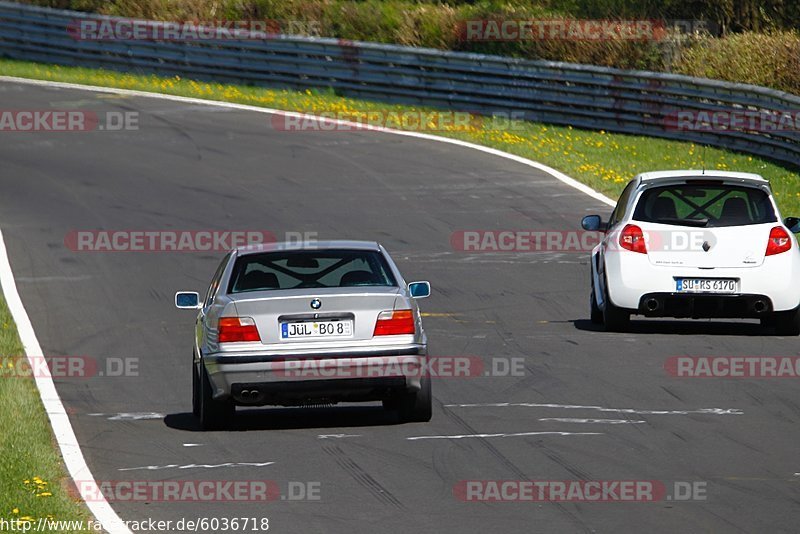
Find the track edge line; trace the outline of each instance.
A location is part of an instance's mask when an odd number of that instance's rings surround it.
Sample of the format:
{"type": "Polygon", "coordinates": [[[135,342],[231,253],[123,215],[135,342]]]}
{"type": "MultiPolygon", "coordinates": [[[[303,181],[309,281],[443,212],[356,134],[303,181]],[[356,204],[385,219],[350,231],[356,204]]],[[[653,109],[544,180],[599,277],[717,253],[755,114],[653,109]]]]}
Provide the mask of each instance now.
{"type": "MultiPolygon", "coordinates": [[[[62,459],[73,481],[80,481],[79,494],[96,520],[100,522],[104,530],[110,534],[133,534],[121,518],[115,512],[99,489],[84,458],[75,434],[51,376],[35,376],[35,382],[61,453],[62,459]],[[92,499],[85,499],[86,494],[93,495],[92,499]]],[[[40,358],[44,356],[30,319],[25,309],[17,288],[6,247],[4,237],[0,229],[0,285],[13,318],[31,368],[37,367],[34,358],[40,358]]]]}

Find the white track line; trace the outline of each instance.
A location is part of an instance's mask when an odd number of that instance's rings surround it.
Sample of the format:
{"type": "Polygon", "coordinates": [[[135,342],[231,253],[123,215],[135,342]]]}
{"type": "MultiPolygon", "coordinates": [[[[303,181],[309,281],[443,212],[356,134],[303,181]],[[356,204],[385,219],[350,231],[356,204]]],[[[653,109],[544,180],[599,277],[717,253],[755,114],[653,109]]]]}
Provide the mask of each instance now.
{"type": "Polygon", "coordinates": [[[424,440],[445,439],[449,440],[471,438],[491,438],[522,437],[542,435],[572,436],[575,435],[602,435],[605,433],[595,432],[570,432],[548,431],[534,431],[530,432],[508,433],[480,434],[454,435],[441,435],[421,436],[407,437],[406,440],[416,441],[417,440],[424,440]]]}
{"type": "Polygon", "coordinates": [[[150,420],[163,419],[167,416],[163,414],[152,412],[143,412],[139,413],[119,413],[115,414],[97,413],[86,414],[89,416],[98,417],[107,417],[108,421],[131,420],[150,420]]]}
{"type": "MultiPolygon", "coordinates": [[[[89,500],[87,504],[90,510],[107,531],[112,534],[131,532],[105,499],[99,491],[83,456],[67,415],[51,378],[36,377],[36,383],[50,420],[57,441],[68,470],[74,480],[91,481],[81,485],[93,495],[99,496],[99,500],[89,500]]],[[[323,119],[327,122],[356,127],[362,130],[368,130],[445,143],[472,149],[488,154],[514,161],[541,171],[601,202],[613,207],[616,203],[611,199],[561,172],[535,161],[495,149],[459,140],[427,134],[361,125],[347,121],[323,119]]],[[[311,115],[260,107],[139,91],[5,76],[0,76],[0,81],[150,98],[254,112],[288,116],[315,118],[311,115]]],[[[31,323],[17,290],[4,242],[0,232],[0,279],[8,304],[17,326],[28,357],[43,357],[42,352],[31,323]]],[[[423,437],[407,439],[437,439],[423,437]]]]}
{"type": "Polygon", "coordinates": [[[275,462],[269,461],[271,462],[227,462],[220,464],[190,464],[182,465],[178,464],[156,465],[152,465],[136,467],[123,468],[119,468],[118,471],[133,471],[146,470],[150,471],[170,469],[177,469],[181,470],[190,469],[209,469],[237,467],[262,467],[274,465],[275,462]]]}
{"type": "Polygon", "coordinates": [[[361,435],[339,434],[320,434],[322,435],[318,435],[318,439],[342,439],[354,437],[361,437],[361,435]]]}
{"type": "Polygon", "coordinates": [[[443,407],[450,408],[493,408],[518,407],[551,408],[591,410],[606,412],[645,415],[687,415],[692,414],[715,415],[745,415],[741,409],[733,408],[703,408],[695,410],[644,410],[628,408],[605,408],[600,406],[582,405],[573,405],[542,403],[478,403],[476,404],[447,404],[443,407]]]}
{"type": "Polygon", "coordinates": [[[594,419],[572,418],[541,418],[537,420],[544,422],[549,421],[570,423],[593,424],[610,424],[614,425],[619,424],[643,424],[647,422],[643,420],[604,419],[594,419]]]}
{"type": "MultiPolygon", "coordinates": [[[[73,480],[83,482],[79,485],[85,496],[93,496],[85,501],[89,509],[106,531],[112,534],[131,534],[130,530],[111,507],[99,489],[84,458],[71,424],[57,392],[51,376],[44,376],[40,373],[36,373],[35,382],[68,471],[73,480]]],[[[31,367],[34,367],[34,358],[44,358],[43,353],[30,320],[19,295],[11,268],[2,232],[0,230],[0,283],[9,308],[18,328],[19,335],[31,367]]]]}

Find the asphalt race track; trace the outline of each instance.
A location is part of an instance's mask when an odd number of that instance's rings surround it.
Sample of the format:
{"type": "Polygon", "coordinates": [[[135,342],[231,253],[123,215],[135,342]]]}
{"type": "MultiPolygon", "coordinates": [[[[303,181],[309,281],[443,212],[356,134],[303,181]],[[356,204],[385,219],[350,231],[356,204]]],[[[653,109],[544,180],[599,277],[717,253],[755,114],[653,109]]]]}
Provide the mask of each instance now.
{"type": "Polygon", "coordinates": [[[2,83],[0,95],[5,109],[83,109],[139,112],[139,131],[0,133],[0,222],[20,293],[46,354],[138,359],[138,376],[62,378],[55,381],[96,481],[273,480],[283,497],[267,503],[113,501],[112,506],[124,520],[214,517],[268,517],[272,533],[477,532],[796,532],[800,473],[800,400],[795,379],[691,379],[671,377],[663,367],[669,356],[797,356],[799,339],[777,337],[753,322],[636,321],[630,334],[603,333],[589,323],[587,255],[571,252],[465,254],[452,248],[450,236],[460,230],[576,230],[583,214],[611,212],[609,207],[531,167],[462,147],[377,132],[281,132],[270,126],[270,115],[144,98],[2,83]],[[490,369],[493,359],[524,358],[522,375],[434,379],[434,418],[428,424],[400,424],[377,404],[307,409],[270,408],[241,411],[233,431],[201,432],[191,414],[190,361],[194,314],[174,309],[173,294],[180,289],[204,292],[222,253],[74,252],[63,243],[70,230],[265,230],[281,236],[286,232],[316,232],[319,238],[377,239],[388,248],[408,280],[430,280],[435,293],[421,304],[433,356],[479,356],[490,369]],[[657,480],[671,491],[675,482],[704,482],[706,500],[639,502],[464,502],[454,496],[454,486],[466,480],[657,480]],[[319,499],[290,499],[300,486],[319,489],[319,499]]]}

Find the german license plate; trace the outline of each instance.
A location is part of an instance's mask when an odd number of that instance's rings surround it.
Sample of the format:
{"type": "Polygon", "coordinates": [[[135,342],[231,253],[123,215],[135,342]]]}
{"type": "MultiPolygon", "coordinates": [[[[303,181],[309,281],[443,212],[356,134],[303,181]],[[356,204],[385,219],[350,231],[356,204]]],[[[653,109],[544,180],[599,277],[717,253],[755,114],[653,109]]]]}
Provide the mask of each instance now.
{"type": "Polygon", "coordinates": [[[737,280],[733,279],[718,279],[696,278],[676,278],[676,291],[684,293],[737,293],[737,280]]]}
{"type": "Polygon", "coordinates": [[[339,320],[337,321],[321,321],[313,322],[309,321],[299,322],[285,322],[281,323],[281,339],[295,339],[300,338],[304,339],[327,338],[352,337],[353,323],[351,320],[339,320]]]}

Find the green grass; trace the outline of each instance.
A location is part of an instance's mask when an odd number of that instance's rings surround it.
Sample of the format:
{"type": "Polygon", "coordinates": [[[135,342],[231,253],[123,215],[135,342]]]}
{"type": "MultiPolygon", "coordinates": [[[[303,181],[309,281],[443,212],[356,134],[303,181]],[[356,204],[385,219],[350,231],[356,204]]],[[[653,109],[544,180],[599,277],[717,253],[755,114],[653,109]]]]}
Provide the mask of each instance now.
{"type": "Polygon", "coordinates": [[[33,379],[13,372],[6,367],[16,358],[24,357],[24,351],[5,300],[0,296],[0,353],[5,357],[0,359],[6,366],[0,380],[0,516],[8,521],[15,520],[28,520],[35,524],[41,518],[51,518],[55,520],[86,520],[90,517],[83,504],[75,500],[68,491],[68,479],[45,412],[33,379]]]}
{"type": "MultiPolygon", "coordinates": [[[[615,199],[625,184],[639,172],[672,169],[687,169],[731,170],[759,173],[770,181],[783,215],[800,215],[800,173],[761,158],[682,142],[518,121],[496,128],[477,121],[474,127],[430,132],[440,135],[464,140],[502,150],[541,162],[559,170],[615,199]]],[[[91,85],[141,90],[288,110],[316,113],[330,112],[356,120],[371,111],[422,111],[430,108],[397,105],[340,97],[329,91],[296,91],[200,82],[176,77],[168,78],[151,75],[141,75],[86,68],[64,67],[0,59],[0,74],[39,79],[79,83],[91,85]]]]}

